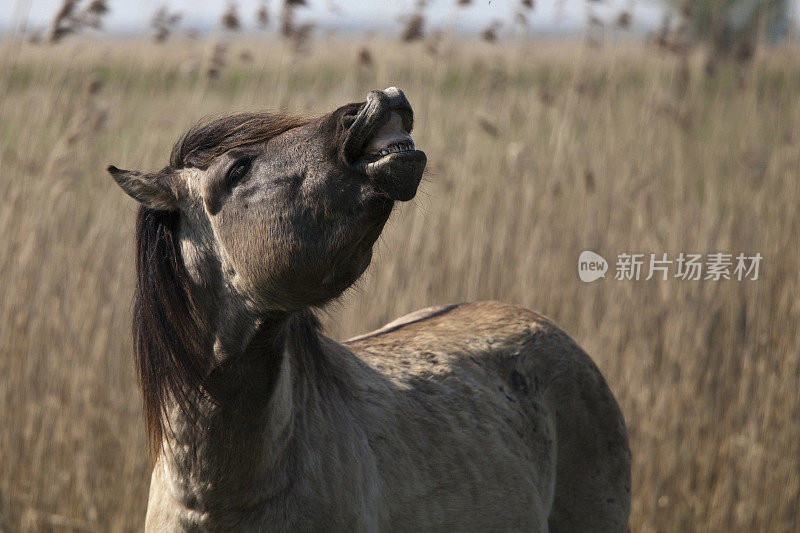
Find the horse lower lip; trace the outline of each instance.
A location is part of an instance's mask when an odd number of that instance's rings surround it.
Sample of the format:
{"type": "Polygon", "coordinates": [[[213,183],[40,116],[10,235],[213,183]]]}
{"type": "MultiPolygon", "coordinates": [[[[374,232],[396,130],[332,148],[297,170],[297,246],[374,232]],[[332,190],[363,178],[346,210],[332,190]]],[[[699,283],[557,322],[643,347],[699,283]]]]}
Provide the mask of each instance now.
{"type": "Polygon", "coordinates": [[[363,157],[357,162],[357,168],[366,175],[377,189],[394,201],[407,201],[414,197],[426,165],[426,157],[423,151],[415,150],[408,152],[393,153],[376,159],[363,157]]]}

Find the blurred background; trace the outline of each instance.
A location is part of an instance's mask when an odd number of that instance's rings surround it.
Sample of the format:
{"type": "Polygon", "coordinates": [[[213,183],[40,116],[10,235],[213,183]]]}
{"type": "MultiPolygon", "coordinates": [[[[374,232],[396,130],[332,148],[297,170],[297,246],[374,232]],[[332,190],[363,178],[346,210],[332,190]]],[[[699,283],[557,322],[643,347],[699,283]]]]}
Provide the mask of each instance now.
{"type": "Polygon", "coordinates": [[[391,2],[330,0],[215,1],[21,0],[5,3],[0,13],[0,521],[0,530],[130,531],[143,526],[150,471],[128,330],[133,286],[133,204],[104,173],[107,165],[152,170],[166,166],[171,146],[186,129],[205,116],[254,109],[316,114],[365,97],[367,91],[396,85],[405,91],[416,111],[416,145],[427,152],[430,165],[416,200],[399,207],[378,244],[372,267],[357,286],[323,312],[328,334],[340,340],[377,327],[402,314],[433,304],[483,299],[505,300],[536,309],[558,322],[597,362],[625,413],[634,456],[632,531],[800,531],[800,215],[800,59],[794,2],[771,0],[444,0],[391,2]],[[673,259],[681,253],[762,254],[758,280],[614,280],[614,261],[620,253],[668,254],[673,259]],[[578,278],[577,260],[582,250],[596,251],[611,263],[606,277],[587,284],[578,278]]]}

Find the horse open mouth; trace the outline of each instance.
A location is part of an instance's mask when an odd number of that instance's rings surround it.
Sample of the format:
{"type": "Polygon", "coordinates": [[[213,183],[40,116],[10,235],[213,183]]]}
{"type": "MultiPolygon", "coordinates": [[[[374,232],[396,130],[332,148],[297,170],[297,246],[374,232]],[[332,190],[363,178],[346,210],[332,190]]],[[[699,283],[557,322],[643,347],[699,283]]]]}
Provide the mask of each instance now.
{"type": "Polygon", "coordinates": [[[426,155],[415,148],[414,142],[410,134],[413,127],[413,111],[405,95],[397,88],[391,87],[383,91],[373,91],[368,94],[367,101],[361,109],[349,129],[343,148],[343,154],[348,164],[367,175],[377,188],[393,200],[404,201],[412,199],[415,195],[426,165],[426,155]]]}

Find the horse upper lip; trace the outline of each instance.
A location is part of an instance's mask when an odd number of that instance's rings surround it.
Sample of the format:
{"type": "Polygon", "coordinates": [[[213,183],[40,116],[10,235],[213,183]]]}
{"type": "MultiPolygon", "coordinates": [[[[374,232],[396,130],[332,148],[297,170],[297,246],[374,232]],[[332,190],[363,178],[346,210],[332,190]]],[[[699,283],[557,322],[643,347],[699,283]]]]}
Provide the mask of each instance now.
{"type": "Polygon", "coordinates": [[[367,100],[360,110],[353,123],[348,130],[342,150],[343,158],[348,165],[353,165],[362,156],[365,147],[378,129],[394,117],[399,116],[402,122],[402,128],[406,134],[410,133],[413,127],[413,111],[410,104],[402,91],[394,87],[390,87],[383,91],[371,91],[367,96],[367,100]]]}
{"type": "Polygon", "coordinates": [[[414,149],[414,143],[412,138],[404,126],[401,115],[395,110],[391,110],[384,115],[381,125],[373,129],[373,131],[368,137],[362,151],[366,155],[387,155],[391,153],[402,151],[410,151],[414,149]]]}

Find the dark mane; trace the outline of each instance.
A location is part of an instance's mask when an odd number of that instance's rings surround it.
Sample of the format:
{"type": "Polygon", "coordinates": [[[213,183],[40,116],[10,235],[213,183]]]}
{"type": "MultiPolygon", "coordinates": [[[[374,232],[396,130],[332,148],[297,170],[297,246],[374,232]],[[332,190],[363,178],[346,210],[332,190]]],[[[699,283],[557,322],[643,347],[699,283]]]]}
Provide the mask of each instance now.
{"type": "MultiPolygon", "coordinates": [[[[203,340],[208,328],[205,317],[192,298],[191,282],[184,265],[178,240],[180,214],[139,207],[136,225],[136,283],[133,314],[133,333],[136,367],[143,394],[144,410],[150,449],[153,454],[158,454],[165,427],[167,405],[170,399],[192,420],[199,400],[206,398],[215,402],[219,396],[209,387],[206,379],[211,369],[210,354],[204,352],[203,340]]],[[[265,141],[289,129],[307,123],[307,119],[277,114],[257,113],[241,113],[199,123],[188,131],[173,147],[169,166],[161,172],[188,167],[206,168],[215,158],[236,147],[265,141]]]]}
{"type": "Polygon", "coordinates": [[[133,314],[133,333],[136,367],[143,395],[144,411],[150,450],[157,454],[161,442],[168,398],[173,398],[188,415],[193,404],[192,391],[202,390],[208,364],[202,357],[201,337],[204,329],[204,321],[191,298],[190,282],[182,261],[177,240],[178,212],[163,212],[140,207],[136,224],[136,283],[133,314]]]}
{"type": "Polygon", "coordinates": [[[170,158],[170,167],[175,168],[194,167],[204,169],[208,167],[214,159],[236,147],[263,142],[292,128],[304,125],[309,122],[309,118],[276,113],[239,113],[214,119],[202,121],[191,128],[174,146],[170,158]]]}

